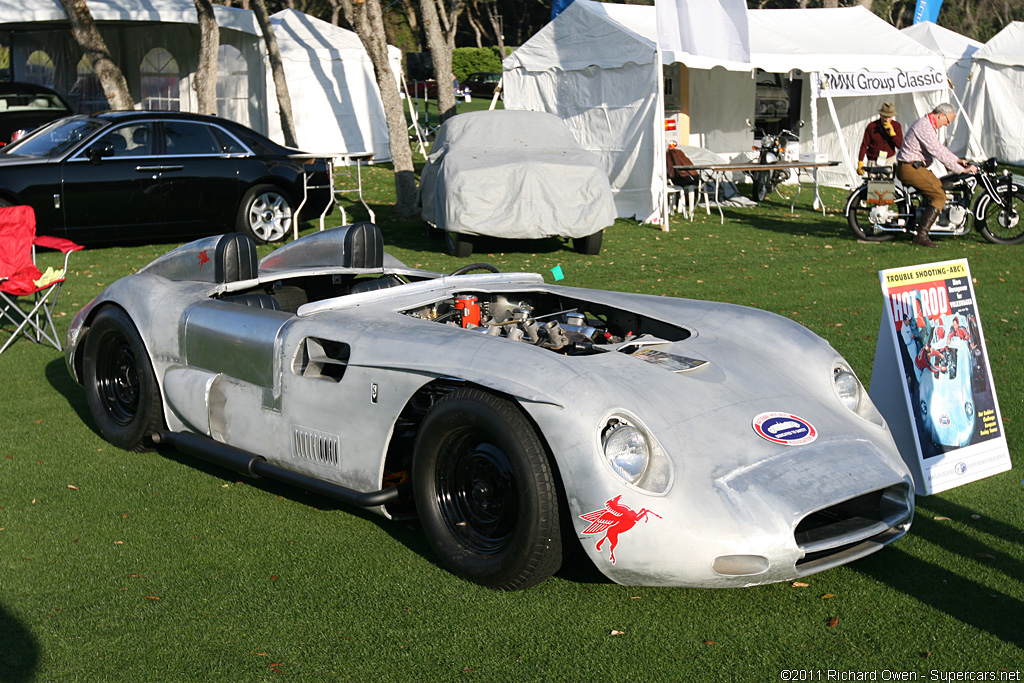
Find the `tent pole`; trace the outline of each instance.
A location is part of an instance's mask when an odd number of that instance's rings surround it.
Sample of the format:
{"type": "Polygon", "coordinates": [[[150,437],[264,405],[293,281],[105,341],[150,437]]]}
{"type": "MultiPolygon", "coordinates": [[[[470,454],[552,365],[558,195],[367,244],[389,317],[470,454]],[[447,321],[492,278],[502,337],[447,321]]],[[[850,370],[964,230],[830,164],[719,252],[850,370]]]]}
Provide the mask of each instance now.
{"type": "Polygon", "coordinates": [[[855,176],[855,172],[842,130],[832,98],[830,93],[826,93],[826,97],[832,121],[836,129],[840,146],[846,166],[847,172],[850,179],[850,187],[856,187],[855,176]]]}
{"type": "Polygon", "coordinates": [[[661,47],[655,44],[655,63],[657,87],[656,115],[654,136],[656,148],[660,153],[654,154],[654,175],[657,185],[659,196],[661,231],[669,232],[669,216],[666,168],[667,145],[665,141],[665,112],[664,73],[661,47]]]}
{"type": "MultiPolygon", "coordinates": [[[[815,72],[811,74],[811,96],[810,103],[812,142],[812,150],[815,155],[819,152],[817,102],[820,85],[820,72],[815,72]]],[[[811,208],[818,209],[821,204],[818,171],[816,168],[812,172],[814,180],[814,197],[811,208]]]]}
{"type": "Polygon", "coordinates": [[[984,156],[984,152],[981,148],[981,143],[973,124],[972,120],[968,114],[955,90],[948,78],[947,83],[959,110],[959,112],[966,124],[969,132],[966,154],[970,154],[972,147],[984,156]]]}

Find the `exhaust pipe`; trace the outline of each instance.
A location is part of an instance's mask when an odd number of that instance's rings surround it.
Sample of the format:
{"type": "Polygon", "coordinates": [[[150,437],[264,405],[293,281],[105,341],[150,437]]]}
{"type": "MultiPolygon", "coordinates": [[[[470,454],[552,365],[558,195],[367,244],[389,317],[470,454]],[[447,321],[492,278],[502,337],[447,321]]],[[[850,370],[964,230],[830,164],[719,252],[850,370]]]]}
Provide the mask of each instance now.
{"type": "Polygon", "coordinates": [[[360,492],[282,468],[267,462],[264,457],[214,440],[208,437],[188,432],[159,431],[151,436],[156,446],[171,446],[182,452],[251,477],[273,479],[346,504],[367,508],[379,506],[394,502],[412,491],[411,483],[405,482],[396,486],[370,492],[360,492]]]}

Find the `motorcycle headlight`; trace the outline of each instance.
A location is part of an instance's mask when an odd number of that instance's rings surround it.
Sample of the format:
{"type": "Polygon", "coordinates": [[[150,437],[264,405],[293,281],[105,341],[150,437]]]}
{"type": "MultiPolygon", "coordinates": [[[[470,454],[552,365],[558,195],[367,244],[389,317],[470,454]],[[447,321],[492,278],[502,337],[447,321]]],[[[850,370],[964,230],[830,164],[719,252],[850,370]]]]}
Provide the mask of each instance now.
{"type": "Polygon", "coordinates": [[[615,472],[627,482],[634,484],[642,477],[648,466],[650,459],[650,448],[645,435],[642,431],[624,422],[614,420],[607,429],[603,437],[603,445],[605,457],[615,472]]]}

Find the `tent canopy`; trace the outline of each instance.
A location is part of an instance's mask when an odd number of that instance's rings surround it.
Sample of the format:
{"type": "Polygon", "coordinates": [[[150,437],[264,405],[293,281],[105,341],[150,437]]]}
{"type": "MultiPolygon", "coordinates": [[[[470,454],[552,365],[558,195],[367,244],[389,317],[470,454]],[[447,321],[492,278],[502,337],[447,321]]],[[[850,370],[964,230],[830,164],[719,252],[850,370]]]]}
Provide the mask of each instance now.
{"type": "Polygon", "coordinates": [[[1024,102],[1021,97],[1024,87],[1024,22],[1012,22],[974,53],[970,76],[963,98],[965,111],[974,125],[975,133],[972,137],[965,117],[958,117],[954,125],[952,149],[975,158],[994,156],[1001,162],[1024,165],[1024,102]]]}
{"type": "Polygon", "coordinates": [[[904,28],[901,32],[919,42],[925,47],[941,55],[947,67],[946,71],[953,85],[953,89],[958,99],[962,102],[967,83],[973,55],[983,44],[931,22],[921,22],[904,28]]]}
{"type": "MultiPolygon", "coordinates": [[[[744,65],[658,50],[655,7],[577,0],[503,61],[506,107],[550,111],[565,119],[584,146],[602,157],[608,170],[620,216],[652,217],[660,211],[664,182],[664,103],[662,65],[680,60],[689,67],[691,130],[706,136],[704,145],[715,152],[730,156],[751,149],[755,88],[751,75],[755,68],[805,79],[810,72],[843,75],[855,86],[859,74],[879,75],[868,99],[863,88],[843,93],[841,79],[834,80],[831,96],[850,95],[837,107],[841,131],[826,123],[804,149],[816,144],[832,158],[840,158],[840,135],[855,152],[865,125],[875,116],[882,99],[877,83],[887,88],[886,75],[894,74],[885,101],[895,100],[905,119],[933,104],[921,91],[946,90],[942,58],[861,6],[829,9],[753,10],[748,12],[752,63],[744,65]],[[923,87],[898,85],[900,74],[923,74],[927,81],[923,87]]],[[[811,82],[804,87],[801,114],[817,117],[817,104],[810,98],[811,82]]],[[[828,181],[842,184],[849,181],[845,172],[828,181]]]]}
{"type": "MultiPolygon", "coordinates": [[[[272,15],[271,21],[281,54],[292,107],[298,147],[316,153],[373,152],[376,161],[390,159],[389,134],[384,110],[372,63],[357,35],[353,32],[292,9],[287,9],[272,15]]],[[[283,141],[277,97],[268,97],[268,128],[272,138],[283,141]]],[[[389,60],[397,83],[401,67],[401,50],[388,45],[389,60]]],[[[270,72],[266,86],[270,93],[276,92],[270,72]]]]}
{"type": "MultiPolygon", "coordinates": [[[[197,13],[194,3],[178,0],[88,0],[87,6],[96,22],[146,22],[198,24],[197,13]]],[[[68,22],[67,16],[59,0],[0,0],[0,24],[26,24],[44,22],[68,22]]],[[[259,36],[259,29],[253,13],[247,10],[214,4],[214,11],[218,26],[259,36]]]]}

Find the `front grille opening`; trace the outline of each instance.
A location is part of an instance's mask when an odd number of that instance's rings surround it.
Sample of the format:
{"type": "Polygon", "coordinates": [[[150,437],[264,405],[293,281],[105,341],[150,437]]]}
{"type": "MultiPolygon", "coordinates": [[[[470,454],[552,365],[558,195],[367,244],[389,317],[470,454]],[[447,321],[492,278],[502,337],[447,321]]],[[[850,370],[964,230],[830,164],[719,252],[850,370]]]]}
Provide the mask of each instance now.
{"type": "Polygon", "coordinates": [[[847,554],[853,549],[867,545],[878,546],[893,541],[903,534],[912,514],[911,499],[907,483],[869,492],[829,507],[810,513],[799,522],[794,533],[796,543],[804,552],[804,557],[797,562],[797,566],[818,562],[827,557],[847,554]],[[904,527],[893,533],[894,527],[904,527]]]}

